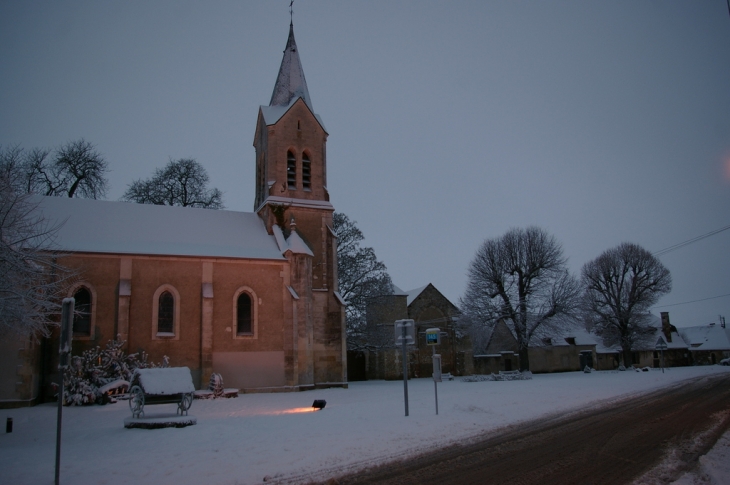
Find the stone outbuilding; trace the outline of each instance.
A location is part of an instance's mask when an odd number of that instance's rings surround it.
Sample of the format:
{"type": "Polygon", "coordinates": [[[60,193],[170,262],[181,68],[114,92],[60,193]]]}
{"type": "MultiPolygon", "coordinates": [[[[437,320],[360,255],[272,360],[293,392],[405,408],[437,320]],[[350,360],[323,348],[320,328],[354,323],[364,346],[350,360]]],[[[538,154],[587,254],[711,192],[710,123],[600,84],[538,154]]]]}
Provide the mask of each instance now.
{"type": "Polygon", "coordinates": [[[380,296],[372,299],[367,306],[367,327],[378,327],[380,337],[371,350],[362,353],[366,379],[402,379],[401,349],[395,346],[394,328],[392,325],[396,320],[411,319],[415,320],[417,340],[415,345],[409,347],[409,377],[431,377],[433,368],[432,361],[433,348],[426,344],[425,333],[428,328],[439,328],[441,332],[441,344],[434,350],[442,356],[442,372],[454,375],[469,375],[473,373],[473,364],[470,339],[459,331],[458,323],[460,310],[430,283],[422,287],[407,291],[394,287],[394,294],[380,296]]]}

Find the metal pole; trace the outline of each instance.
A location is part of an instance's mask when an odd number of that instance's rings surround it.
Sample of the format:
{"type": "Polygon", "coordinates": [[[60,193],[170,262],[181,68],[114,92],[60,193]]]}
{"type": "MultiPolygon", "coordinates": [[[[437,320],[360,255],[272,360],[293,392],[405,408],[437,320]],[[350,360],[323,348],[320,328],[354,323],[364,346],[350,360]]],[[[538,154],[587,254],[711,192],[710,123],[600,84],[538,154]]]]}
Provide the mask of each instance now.
{"type": "Polygon", "coordinates": [[[664,363],[663,348],[661,351],[661,361],[662,369],[662,373],[664,373],[664,363]]]}
{"type": "Polygon", "coordinates": [[[59,485],[60,475],[61,442],[62,424],[62,413],[64,389],[63,380],[63,369],[59,369],[59,377],[60,383],[58,389],[57,421],[56,453],[55,462],[55,485],[59,485]]]}
{"type": "Polygon", "coordinates": [[[405,413],[405,417],[409,416],[408,392],[407,381],[408,377],[407,372],[407,331],[406,324],[402,322],[402,346],[401,344],[402,352],[402,365],[403,369],[404,391],[405,413]]]}
{"type": "MultiPolygon", "coordinates": [[[[436,415],[438,415],[438,401],[437,386],[437,382],[435,378],[434,379],[435,399],[435,407],[436,415]]],[[[435,356],[435,346],[432,346],[432,355],[433,356],[435,356]]],[[[435,361],[432,356],[432,360],[432,362],[436,362],[435,361]]]]}
{"type": "Polygon", "coordinates": [[[64,394],[64,371],[68,364],[68,358],[71,351],[72,329],[72,325],[75,302],[73,298],[65,298],[62,303],[62,313],[59,352],[59,380],[58,395],[57,418],[56,456],[55,471],[55,485],[59,485],[60,475],[61,441],[62,427],[62,413],[64,394]]]}

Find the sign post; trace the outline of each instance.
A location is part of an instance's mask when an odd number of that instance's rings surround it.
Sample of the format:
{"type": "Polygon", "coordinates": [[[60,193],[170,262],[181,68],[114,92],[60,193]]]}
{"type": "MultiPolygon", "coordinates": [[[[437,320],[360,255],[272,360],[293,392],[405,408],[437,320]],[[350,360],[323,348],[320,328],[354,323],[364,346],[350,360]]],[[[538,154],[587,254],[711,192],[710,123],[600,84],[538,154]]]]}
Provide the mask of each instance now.
{"type": "Polygon", "coordinates": [[[59,485],[60,475],[61,435],[62,427],[62,413],[64,394],[64,372],[69,363],[69,356],[71,352],[72,332],[72,328],[75,300],[72,298],[65,298],[62,303],[61,333],[59,347],[59,376],[57,422],[56,456],[55,471],[55,485],[59,485]]]}
{"type": "Polygon", "coordinates": [[[660,351],[661,353],[661,363],[662,373],[664,373],[664,360],[663,351],[667,349],[667,344],[661,336],[658,339],[656,344],[655,349],[660,351]]]}
{"type": "Polygon", "coordinates": [[[395,342],[401,344],[404,387],[405,417],[409,416],[408,391],[407,382],[408,376],[407,345],[411,345],[415,344],[415,322],[411,319],[405,319],[395,321],[395,342]]]}
{"type": "Polygon", "coordinates": [[[440,328],[430,328],[426,330],[426,344],[432,347],[433,372],[432,376],[434,381],[435,401],[435,407],[436,415],[438,415],[438,402],[437,383],[442,381],[441,362],[441,355],[436,353],[436,345],[440,344],[440,328]]]}

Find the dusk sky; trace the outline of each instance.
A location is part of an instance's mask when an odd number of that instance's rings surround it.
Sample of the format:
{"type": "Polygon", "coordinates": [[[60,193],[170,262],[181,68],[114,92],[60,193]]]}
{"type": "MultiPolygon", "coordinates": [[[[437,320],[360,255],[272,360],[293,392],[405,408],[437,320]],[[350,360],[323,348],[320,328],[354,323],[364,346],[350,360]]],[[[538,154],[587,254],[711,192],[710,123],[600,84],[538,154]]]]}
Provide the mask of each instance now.
{"type": "MultiPolygon", "coordinates": [[[[404,1],[295,1],[294,32],[314,109],[328,130],[328,187],[334,208],[354,219],[398,286],[405,290],[432,283],[457,305],[465,289],[467,268],[480,244],[515,227],[542,226],[562,243],[572,271],[578,275],[583,264],[621,242],[635,242],[653,253],[730,225],[730,17],[726,0],[404,1]]],[[[4,1],[0,5],[0,146],[53,147],[81,138],[93,143],[111,165],[109,200],[119,200],[129,183],[180,157],[193,157],[207,168],[213,186],[222,189],[227,210],[253,211],[255,182],[254,133],[258,107],[269,103],[289,29],[288,0],[191,2],[173,1],[4,1]]],[[[669,311],[672,323],[680,327],[718,322],[718,314],[730,319],[730,228],[661,256],[672,275],[674,287],[653,312],[669,311]]]]}

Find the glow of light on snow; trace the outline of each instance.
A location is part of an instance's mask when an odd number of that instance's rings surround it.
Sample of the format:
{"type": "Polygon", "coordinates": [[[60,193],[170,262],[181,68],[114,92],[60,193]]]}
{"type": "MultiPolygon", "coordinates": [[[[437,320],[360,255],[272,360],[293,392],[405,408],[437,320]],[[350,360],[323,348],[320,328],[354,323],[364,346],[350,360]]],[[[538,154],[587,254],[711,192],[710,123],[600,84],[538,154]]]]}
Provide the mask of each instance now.
{"type": "MultiPolygon", "coordinates": [[[[619,400],[713,374],[730,373],[730,367],[715,365],[653,370],[649,372],[613,372],[536,374],[528,381],[466,383],[457,379],[438,383],[439,415],[435,416],[433,380],[416,378],[409,381],[409,417],[404,416],[403,381],[371,381],[350,383],[349,389],[331,388],[302,393],[243,394],[233,399],[195,400],[189,412],[198,424],[180,429],[124,429],[123,420],[131,415],[127,401],[103,406],[99,405],[64,408],[61,481],[66,485],[106,483],[110,484],[173,483],[177,485],[262,483],[268,475],[273,483],[308,483],[355,470],[486,435],[527,420],[610,405],[619,400]],[[309,406],[314,398],[327,400],[327,408],[317,413],[309,406]]],[[[0,422],[13,417],[14,433],[0,435],[0,468],[3,482],[17,485],[50,483],[54,475],[56,403],[50,403],[30,408],[0,409],[0,422]]],[[[152,419],[176,412],[175,404],[145,406],[145,416],[152,419]]]]}

